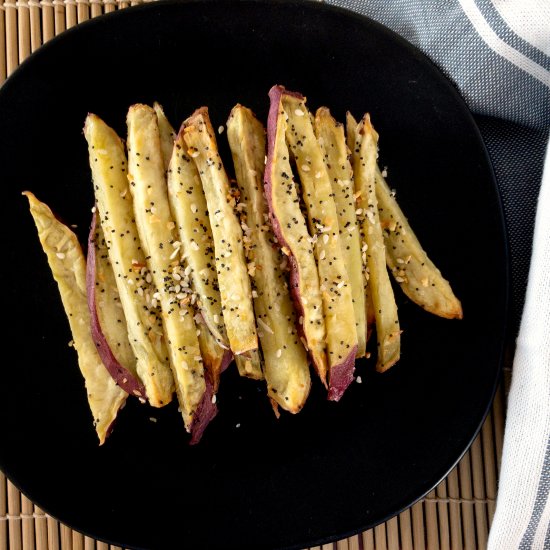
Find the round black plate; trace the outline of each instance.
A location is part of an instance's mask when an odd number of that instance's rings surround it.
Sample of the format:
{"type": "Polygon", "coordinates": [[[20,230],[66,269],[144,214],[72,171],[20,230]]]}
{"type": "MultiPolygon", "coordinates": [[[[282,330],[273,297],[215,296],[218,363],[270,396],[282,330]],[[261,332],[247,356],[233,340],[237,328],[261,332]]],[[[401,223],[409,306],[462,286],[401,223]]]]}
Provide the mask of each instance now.
{"type": "Polygon", "coordinates": [[[220,548],[303,547],[363,530],[392,516],[425,494],[449,471],[472,441],[490,405],[501,363],[507,310],[508,271],[502,212],[489,161],[473,119],[454,88],[426,58],[398,36],[372,21],[318,3],[200,1],[149,4],[94,20],[55,39],[24,63],[0,91],[0,164],[2,177],[1,230],[3,261],[4,357],[0,390],[0,466],[15,484],[49,513],[81,532],[128,547],[157,548],[220,548]],[[233,371],[224,374],[219,401],[220,412],[198,447],[190,447],[175,405],[159,411],[132,402],[123,410],[108,443],[98,447],[64,313],[21,190],[30,189],[85,239],[93,200],[85,141],[81,132],[87,111],[95,112],[124,135],[126,110],[132,102],[162,102],[170,119],[177,125],[198,106],[209,105],[214,126],[222,125],[236,102],[250,106],[265,120],[268,107],[267,91],[275,82],[305,94],[312,109],[327,104],[341,121],[349,108],[357,117],[368,110],[380,135],[381,161],[389,167],[389,181],[423,244],[464,303],[465,320],[452,322],[429,315],[397,293],[403,334],[402,361],[385,375],[374,374],[372,362],[357,364],[363,383],[353,385],[339,404],[327,402],[317,380],[303,412],[274,419],[262,385],[239,378],[233,371]]]}

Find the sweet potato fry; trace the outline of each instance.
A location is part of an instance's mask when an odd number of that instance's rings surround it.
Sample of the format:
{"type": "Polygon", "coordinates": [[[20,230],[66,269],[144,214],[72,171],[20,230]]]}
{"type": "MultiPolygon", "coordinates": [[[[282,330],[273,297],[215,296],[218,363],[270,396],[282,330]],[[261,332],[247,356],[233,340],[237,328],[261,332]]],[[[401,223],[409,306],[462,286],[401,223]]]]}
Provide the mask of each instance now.
{"type": "Polygon", "coordinates": [[[267,162],[264,175],[265,189],[274,234],[283,253],[288,256],[290,264],[290,287],[299,317],[299,328],[302,334],[303,342],[309,352],[313,365],[323,384],[327,385],[326,329],[323,314],[323,301],[320,289],[318,272],[313,253],[313,241],[308,232],[305,218],[301,211],[297,185],[293,177],[289,151],[286,141],[287,119],[282,103],[282,91],[280,87],[273,87],[269,94],[271,101],[267,129],[268,147],[267,162]]]}
{"type": "Polygon", "coordinates": [[[193,312],[189,304],[194,300],[189,288],[189,280],[180,259],[181,243],[177,240],[175,225],[170,211],[157,118],[153,109],[145,105],[137,104],[130,107],[127,117],[128,135],[128,155],[130,189],[133,198],[135,219],[140,239],[153,280],[157,288],[155,298],[161,303],[162,319],[170,361],[180,408],[187,430],[191,431],[195,413],[201,404],[206,389],[203,366],[193,312]]]}
{"type": "MultiPolygon", "coordinates": [[[[231,349],[235,355],[258,349],[258,342],[254,316],[250,283],[244,254],[242,230],[233,207],[234,200],[230,195],[229,181],[219,154],[214,132],[208,114],[208,110],[204,107],[199,109],[184,122],[183,138],[187,147],[186,151],[195,163],[198,170],[205,196],[214,240],[216,269],[226,331],[231,349]]],[[[255,370],[248,375],[253,378],[262,378],[261,371],[255,370]]]]}
{"type": "Polygon", "coordinates": [[[225,348],[229,347],[222,309],[222,304],[216,271],[214,243],[206,199],[197,167],[186,151],[186,147],[182,130],[175,139],[167,180],[168,184],[168,194],[171,210],[176,221],[179,238],[183,245],[183,253],[194,289],[197,294],[199,308],[207,326],[220,344],[225,348]]]}
{"type": "Polygon", "coordinates": [[[349,160],[349,154],[346,143],[343,125],[333,118],[328,108],[322,107],[317,110],[315,117],[315,131],[323,156],[331,185],[338,218],[341,251],[347,271],[351,287],[357,334],[357,357],[364,357],[366,350],[366,308],[365,291],[366,283],[363,273],[363,267],[361,259],[361,245],[359,231],[355,230],[350,232],[348,228],[357,228],[355,193],[353,178],[353,170],[349,160]]]}
{"type": "Polygon", "coordinates": [[[74,345],[78,355],[78,364],[85,381],[88,401],[93,417],[93,422],[101,446],[109,434],[118,412],[127,398],[127,392],[118,387],[99,357],[90,329],[91,323],[87,302],[86,281],[86,264],[82,250],[75,234],[66,226],[57,220],[47,205],[41,202],[29,191],[23,194],[28,198],[31,212],[37,228],[39,238],[53,275],[57,283],[65,312],[67,316],[72,334],[74,345]]]}
{"type": "Polygon", "coordinates": [[[114,131],[95,115],[89,113],[84,128],[84,134],[87,141],[99,221],[105,235],[110,261],[116,277],[117,287],[127,323],[130,344],[137,358],[136,369],[145,386],[148,400],[152,406],[162,407],[171,401],[174,388],[174,381],[170,370],[163,332],[160,308],[151,297],[157,292],[146,264],[134,218],[133,202],[127,177],[127,161],[123,143],[114,131]]]}
{"type": "MultiPolygon", "coordinates": [[[[283,110],[288,118],[286,137],[298,171],[302,188],[303,199],[306,207],[310,231],[314,239],[314,250],[317,262],[326,330],[327,351],[329,367],[329,399],[338,401],[352,381],[358,341],[351,286],[342,251],[337,214],[331,185],[321,149],[315,135],[311,117],[306,105],[306,100],[303,96],[280,89],[283,110]]],[[[356,226],[348,226],[345,230],[349,233],[356,231],[356,226]]]]}
{"type": "Polygon", "coordinates": [[[368,283],[376,320],[377,346],[377,370],[381,372],[386,371],[400,359],[400,328],[395,299],[386,265],[386,253],[382,229],[380,223],[377,200],[375,190],[375,173],[378,152],[377,148],[378,136],[370,122],[370,118],[367,113],[357,127],[355,133],[355,142],[352,153],[355,181],[355,188],[358,195],[358,208],[361,212],[361,229],[368,248],[366,252],[369,277],[368,283]]]}
{"type": "Polygon", "coordinates": [[[387,253],[386,258],[388,266],[394,278],[404,292],[411,300],[430,313],[446,318],[462,318],[462,309],[461,304],[454,294],[449,283],[426,254],[386,182],[378,167],[375,176],[375,185],[381,222],[387,253]]]}
{"type": "Polygon", "coordinates": [[[97,223],[97,212],[93,212],[88,241],[88,248],[86,262],[86,279],[88,306],[91,319],[91,333],[99,355],[106,368],[117,384],[129,394],[142,398],[146,398],[146,390],[137,373],[136,366],[136,358],[129,341],[127,323],[121,303],[114,272],[110,263],[107,246],[101,225],[97,223]]]}
{"type": "Polygon", "coordinates": [[[285,262],[284,257],[279,248],[274,246],[274,236],[269,220],[268,206],[263,191],[264,161],[266,150],[265,129],[249,108],[237,105],[232,110],[227,123],[227,134],[232,154],[240,196],[241,223],[244,233],[244,245],[253,285],[254,307],[257,321],[269,397],[278,403],[283,409],[295,413],[301,410],[308,396],[311,382],[306,352],[297,332],[295,316],[284,272],[281,267],[285,262]]]}

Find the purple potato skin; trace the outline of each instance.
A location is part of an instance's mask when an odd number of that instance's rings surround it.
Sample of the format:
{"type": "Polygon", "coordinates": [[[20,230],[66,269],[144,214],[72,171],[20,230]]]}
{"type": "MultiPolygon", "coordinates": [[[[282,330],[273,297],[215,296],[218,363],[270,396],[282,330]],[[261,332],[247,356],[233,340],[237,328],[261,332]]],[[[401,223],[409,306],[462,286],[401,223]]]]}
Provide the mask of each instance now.
{"type": "Polygon", "coordinates": [[[357,346],[355,346],[352,350],[342,362],[331,366],[329,377],[330,378],[329,389],[327,398],[331,401],[339,401],[348,387],[354,381],[355,361],[357,346]]]}
{"type": "Polygon", "coordinates": [[[206,388],[202,399],[195,413],[194,420],[191,429],[191,436],[190,445],[195,445],[199,443],[205,430],[209,424],[216,416],[218,412],[216,404],[212,400],[214,395],[214,388],[209,376],[205,377],[206,388]]]}

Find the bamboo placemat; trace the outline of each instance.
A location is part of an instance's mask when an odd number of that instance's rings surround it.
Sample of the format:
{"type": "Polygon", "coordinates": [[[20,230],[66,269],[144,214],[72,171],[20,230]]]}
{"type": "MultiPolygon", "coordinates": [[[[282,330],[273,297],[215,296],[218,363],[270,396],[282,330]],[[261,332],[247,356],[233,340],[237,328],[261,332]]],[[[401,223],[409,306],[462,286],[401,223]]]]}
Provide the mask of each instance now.
{"type": "MultiPolygon", "coordinates": [[[[423,500],[389,521],[359,535],[310,550],[485,550],[487,542],[488,532],[494,514],[503,438],[505,409],[504,389],[500,388],[481,432],[456,468],[423,500]]],[[[0,84],[33,52],[51,38],[67,29],[96,16],[153,0],[0,0],[0,84]]],[[[0,471],[0,550],[115,550],[119,548],[86,537],[48,516],[15,488],[0,471]]]]}

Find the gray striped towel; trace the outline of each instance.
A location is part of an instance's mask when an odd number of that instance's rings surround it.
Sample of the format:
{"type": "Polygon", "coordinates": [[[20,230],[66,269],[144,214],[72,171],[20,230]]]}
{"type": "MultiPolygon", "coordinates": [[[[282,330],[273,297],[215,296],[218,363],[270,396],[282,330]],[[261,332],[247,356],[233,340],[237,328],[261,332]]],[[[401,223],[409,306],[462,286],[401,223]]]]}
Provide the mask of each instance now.
{"type": "Polygon", "coordinates": [[[456,85],[474,114],[491,157],[503,203],[511,252],[512,300],[511,337],[517,336],[505,431],[503,458],[496,511],[489,538],[489,550],[550,550],[550,165],[550,153],[546,154],[550,125],[550,0],[328,0],[334,4],[359,12],[389,27],[425,52],[456,85]]]}

